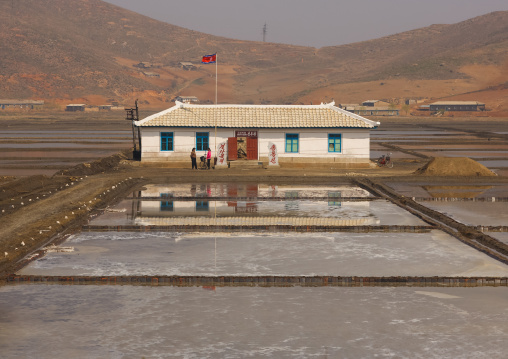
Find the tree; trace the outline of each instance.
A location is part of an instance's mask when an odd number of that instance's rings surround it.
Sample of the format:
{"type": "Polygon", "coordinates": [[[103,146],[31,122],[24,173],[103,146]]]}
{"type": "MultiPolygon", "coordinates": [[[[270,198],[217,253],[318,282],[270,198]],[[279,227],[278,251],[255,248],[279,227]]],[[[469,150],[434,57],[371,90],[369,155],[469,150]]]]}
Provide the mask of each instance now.
{"type": "Polygon", "coordinates": [[[407,115],[411,108],[409,104],[403,104],[401,107],[401,108],[405,113],[407,115]]]}

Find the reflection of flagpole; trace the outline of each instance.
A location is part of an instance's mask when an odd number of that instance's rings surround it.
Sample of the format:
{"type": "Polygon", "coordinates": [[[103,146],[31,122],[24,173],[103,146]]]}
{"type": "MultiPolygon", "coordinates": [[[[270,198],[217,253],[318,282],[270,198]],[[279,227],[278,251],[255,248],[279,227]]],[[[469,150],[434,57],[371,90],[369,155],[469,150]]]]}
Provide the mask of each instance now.
{"type": "Polygon", "coordinates": [[[214,248],[214,256],[215,260],[214,265],[214,274],[216,277],[217,273],[217,231],[216,233],[217,227],[217,200],[214,201],[215,205],[214,219],[215,229],[214,248]]]}

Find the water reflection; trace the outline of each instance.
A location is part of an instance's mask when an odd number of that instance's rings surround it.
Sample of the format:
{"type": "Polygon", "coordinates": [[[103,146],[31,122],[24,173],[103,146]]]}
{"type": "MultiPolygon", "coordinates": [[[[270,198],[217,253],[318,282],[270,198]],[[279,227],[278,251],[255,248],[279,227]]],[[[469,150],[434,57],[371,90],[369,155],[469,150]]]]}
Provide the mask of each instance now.
{"type": "Polygon", "coordinates": [[[132,195],[135,199],[132,203],[133,207],[130,215],[134,223],[141,222],[146,223],[146,219],[166,217],[194,217],[204,216],[227,217],[255,216],[298,217],[371,217],[370,201],[344,201],[343,193],[347,193],[351,197],[361,197],[365,198],[370,194],[362,189],[351,187],[309,187],[305,188],[295,187],[264,186],[255,184],[189,184],[172,186],[150,186],[132,195]]]}

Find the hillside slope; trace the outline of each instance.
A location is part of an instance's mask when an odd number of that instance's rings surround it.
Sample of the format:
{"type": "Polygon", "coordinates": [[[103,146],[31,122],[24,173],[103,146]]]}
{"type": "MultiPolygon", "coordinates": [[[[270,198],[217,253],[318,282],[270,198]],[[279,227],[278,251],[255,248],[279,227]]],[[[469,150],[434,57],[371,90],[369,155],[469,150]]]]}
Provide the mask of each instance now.
{"type": "Polygon", "coordinates": [[[443,97],[441,92],[433,93],[432,88],[451,80],[457,81],[453,94],[475,91],[505,85],[504,71],[508,63],[508,12],[496,12],[452,25],[438,25],[359,43],[321,49],[270,43],[241,41],[208,35],[160,22],[98,0],[19,0],[0,2],[0,8],[5,20],[0,23],[0,50],[2,54],[0,77],[0,98],[31,98],[65,102],[78,100],[98,104],[113,100],[127,103],[139,97],[146,106],[163,107],[176,95],[195,95],[204,100],[214,99],[215,66],[199,64],[202,55],[217,52],[219,61],[219,102],[250,102],[295,103],[320,100],[343,95],[346,100],[354,100],[353,92],[345,88],[345,84],[362,84],[370,89],[372,82],[391,80],[399,84],[391,90],[387,85],[378,97],[421,96],[413,81],[437,81],[433,86],[424,87],[429,96],[443,97]],[[499,75],[492,76],[487,84],[473,76],[470,66],[495,67],[499,75]],[[191,61],[199,65],[195,71],[186,71],[179,68],[180,61],[191,61]],[[156,65],[148,69],[140,69],[132,66],[142,61],[156,65]]]}

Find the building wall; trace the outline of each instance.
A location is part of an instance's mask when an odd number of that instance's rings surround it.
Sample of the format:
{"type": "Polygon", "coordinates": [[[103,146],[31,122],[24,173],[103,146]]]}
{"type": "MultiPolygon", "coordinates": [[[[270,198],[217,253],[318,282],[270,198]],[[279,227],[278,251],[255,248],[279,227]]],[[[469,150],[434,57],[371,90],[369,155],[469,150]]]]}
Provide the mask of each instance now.
{"type": "MultiPolygon", "coordinates": [[[[350,163],[368,163],[370,152],[370,129],[291,129],[287,130],[281,129],[239,129],[243,130],[258,130],[258,157],[260,161],[268,161],[268,145],[270,141],[276,144],[280,163],[295,162],[327,162],[350,163]],[[286,133],[299,133],[299,153],[285,153],[285,137],[286,133]],[[342,153],[328,152],[328,133],[342,133],[342,153]]],[[[209,141],[213,156],[215,156],[215,148],[219,143],[227,141],[228,137],[235,137],[235,129],[218,129],[216,140],[214,128],[193,129],[171,128],[157,128],[141,127],[141,134],[142,142],[141,146],[142,150],[141,161],[190,161],[190,152],[196,145],[196,132],[209,132],[209,141]],[[160,132],[173,132],[173,151],[160,151],[160,132]]],[[[198,159],[205,151],[197,151],[198,159]]]]}
{"type": "Polygon", "coordinates": [[[442,110],[449,111],[473,111],[484,110],[486,106],[482,105],[435,105],[431,104],[430,107],[430,111],[438,111],[442,110]]]}

